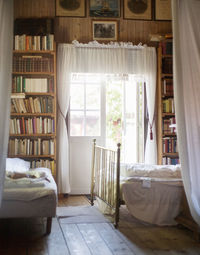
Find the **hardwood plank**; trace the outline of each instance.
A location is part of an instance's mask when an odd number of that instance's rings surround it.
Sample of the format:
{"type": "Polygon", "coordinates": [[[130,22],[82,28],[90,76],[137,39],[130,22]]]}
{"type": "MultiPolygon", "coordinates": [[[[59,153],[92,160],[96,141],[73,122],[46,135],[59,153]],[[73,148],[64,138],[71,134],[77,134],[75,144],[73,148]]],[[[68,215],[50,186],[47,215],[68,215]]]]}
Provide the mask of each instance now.
{"type": "Polygon", "coordinates": [[[77,225],[79,229],[79,230],[83,237],[90,250],[93,255],[100,255],[104,254],[108,255],[113,254],[108,247],[105,242],[100,235],[96,229],[95,230],[94,224],[79,224],[77,225]]]}
{"type": "Polygon", "coordinates": [[[53,218],[52,223],[52,230],[50,235],[49,235],[45,238],[46,240],[48,252],[49,255],[67,255],[69,254],[69,250],[67,246],[62,232],[59,224],[57,218],[53,218]]]}
{"type": "Polygon", "coordinates": [[[137,235],[133,233],[132,229],[128,228],[119,228],[118,232],[117,230],[116,232],[119,237],[123,240],[134,253],[134,254],[141,255],[155,255],[155,254],[152,249],[147,248],[145,243],[140,240],[137,235]]]}
{"type": "Polygon", "coordinates": [[[91,255],[90,251],[83,238],[76,224],[61,224],[61,227],[68,247],[71,255],[91,255]]]}
{"type": "Polygon", "coordinates": [[[109,248],[113,253],[114,254],[134,254],[128,246],[116,233],[114,229],[114,228],[111,227],[109,223],[96,223],[94,225],[96,229],[103,239],[109,248]]]}

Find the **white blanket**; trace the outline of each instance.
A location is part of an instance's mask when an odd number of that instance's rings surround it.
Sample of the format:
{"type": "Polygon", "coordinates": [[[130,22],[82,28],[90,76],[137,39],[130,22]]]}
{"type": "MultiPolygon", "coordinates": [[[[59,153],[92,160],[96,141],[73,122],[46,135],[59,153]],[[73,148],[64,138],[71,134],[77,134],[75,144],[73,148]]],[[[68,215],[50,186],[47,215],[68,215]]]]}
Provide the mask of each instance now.
{"type": "Polygon", "coordinates": [[[37,171],[40,177],[40,178],[33,179],[25,178],[18,180],[12,180],[8,178],[6,178],[4,189],[3,198],[3,200],[15,200],[28,201],[40,198],[41,197],[53,194],[57,193],[57,187],[49,169],[45,168],[38,168],[34,170],[37,171]]]}
{"type": "Polygon", "coordinates": [[[174,219],[178,215],[180,211],[180,207],[183,190],[182,179],[166,179],[154,178],[136,177],[134,178],[129,178],[129,181],[124,183],[122,187],[123,198],[128,209],[132,215],[138,219],[148,223],[162,226],[169,225],[173,225],[177,224],[174,219]]]}

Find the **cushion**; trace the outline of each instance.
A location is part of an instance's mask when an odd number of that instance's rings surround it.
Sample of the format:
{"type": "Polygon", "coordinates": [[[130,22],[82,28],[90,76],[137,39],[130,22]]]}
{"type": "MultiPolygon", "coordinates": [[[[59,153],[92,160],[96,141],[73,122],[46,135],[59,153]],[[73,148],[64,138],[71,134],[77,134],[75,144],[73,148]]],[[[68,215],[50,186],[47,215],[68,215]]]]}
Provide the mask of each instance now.
{"type": "Polygon", "coordinates": [[[13,172],[24,172],[29,171],[30,167],[30,162],[19,158],[7,158],[6,161],[6,171],[13,172]]]}

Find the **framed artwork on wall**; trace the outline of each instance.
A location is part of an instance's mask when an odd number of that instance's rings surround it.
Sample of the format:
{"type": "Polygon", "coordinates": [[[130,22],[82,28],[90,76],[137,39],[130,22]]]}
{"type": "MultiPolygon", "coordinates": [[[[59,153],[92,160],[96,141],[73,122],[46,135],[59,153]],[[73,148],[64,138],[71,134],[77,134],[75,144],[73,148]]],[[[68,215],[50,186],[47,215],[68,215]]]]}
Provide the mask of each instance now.
{"type": "Polygon", "coordinates": [[[124,18],[127,19],[144,20],[151,20],[152,18],[152,0],[124,0],[124,18]]]}
{"type": "Polygon", "coordinates": [[[113,18],[120,17],[120,0],[106,0],[102,1],[96,0],[90,0],[89,3],[89,15],[92,17],[111,17],[113,18]]]}
{"type": "Polygon", "coordinates": [[[158,20],[172,20],[171,11],[171,0],[155,0],[155,19],[158,20]]]}
{"type": "Polygon", "coordinates": [[[100,41],[98,40],[105,41],[116,41],[118,38],[118,25],[117,21],[110,21],[100,20],[102,21],[93,20],[92,23],[92,28],[93,40],[95,40],[100,41]]]}
{"type": "Polygon", "coordinates": [[[56,16],[60,16],[67,17],[65,16],[72,17],[85,17],[85,8],[86,10],[85,4],[85,0],[56,0],[56,16]]]}

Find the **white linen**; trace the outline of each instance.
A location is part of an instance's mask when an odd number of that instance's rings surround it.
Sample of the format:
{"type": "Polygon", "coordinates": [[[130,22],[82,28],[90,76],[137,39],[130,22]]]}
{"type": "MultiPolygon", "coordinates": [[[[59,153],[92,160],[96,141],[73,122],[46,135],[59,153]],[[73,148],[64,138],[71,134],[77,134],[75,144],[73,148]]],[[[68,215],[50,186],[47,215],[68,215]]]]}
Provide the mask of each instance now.
{"type": "MultiPolygon", "coordinates": [[[[114,43],[106,45],[95,42],[87,44],[80,44],[75,40],[74,45],[66,44],[58,44],[58,63],[57,67],[58,73],[58,102],[59,106],[58,117],[58,147],[57,153],[58,163],[58,184],[59,192],[63,193],[67,193],[70,191],[69,184],[69,149],[66,125],[65,120],[68,110],[71,73],[92,73],[115,74],[136,74],[143,75],[145,78],[146,85],[148,92],[149,100],[155,100],[156,76],[156,53],[155,48],[140,45],[136,46],[129,43],[114,43]]],[[[156,163],[156,148],[155,144],[156,140],[154,139],[148,146],[148,150],[154,151],[151,162],[156,163]]],[[[154,109],[153,108],[154,102],[151,106],[150,120],[152,119],[154,109]]],[[[154,131],[154,138],[156,135],[154,131]]]]}
{"type": "Polygon", "coordinates": [[[200,160],[199,154],[200,150],[200,116],[199,112],[200,106],[200,88],[199,84],[200,78],[200,40],[199,25],[200,1],[194,0],[174,0],[172,3],[173,31],[174,45],[173,49],[174,85],[174,94],[176,114],[177,132],[177,138],[182,169],[182,174],[185,191],[191,213],[196,222],[200,225],[200,191],[199,187],[200,179],[200,174],[199,170],[200,160]]]}
{"type": "Polygon", "coordinates": [[[3,186],[5,170],[5,161],[7,153],[9,130],[10,105],[10,100],[11,86],[12,60],[13,26],[13,0],[0,0],[0,120],[1,118],[0,125],[0,207],[1,205],[1,201],[3,186]]]}
{"type": "Polygon", "coordinates": [[[126,177],[132,177],[136,176],[145,177],[166,178],[181,178],[181,170],[180,165],[158,165],[138,163],[129,164],[125,163],[121,163],[120,166],[120,175],[126,177]]]}
{"type": "Polygon", "coordinates": [[[6,171],[17,172],[22,172],[29,171],[30,167],[30,162],[19,158],[6,158],[6,171]]]}
{"type": "Polygon", "coordinates": [[[138,219],[147,223],[154,224],[161,226],[172,225],[176,225],[175,217],[180,213],[180,209],[181,199],[183,192],[182,182],[177,180],[173,181],[165,179],[166,180],[161,182],[154,179],[149,178],[148,181],[150,181],[150,186],[144,185],[144,180],[147,178],[140,179],[142,178],[133,179],[132,177],[131,181],[127,182],[122,185],[122,190],[123,198],[128,209],[131,214],[138,219]]]}
{"type": "MultiPolygon", "coordinates": [[[[41,173],[45,172],[47,177],[43,179],[44,186],[42,187],[35,187],[23,188],[25,187],[17,188],[16,187],[12,188],[8,187],[10,188],[5,187],[4,189],[3,196],[3,200],[14,200],[25,201],[29,201],[40,198],[46,196],[51,195],[55,195],[53,194],[57,193],[57,187],[53,178],[51,174],[49,169],[45,168],[37,168],[37,170],[40,174],[41,173]],[[48,180],[45,179],[47,178],[48,180]]],[[[41,179],[40,177],[40,181],[41,183],[41,179]]]]}

